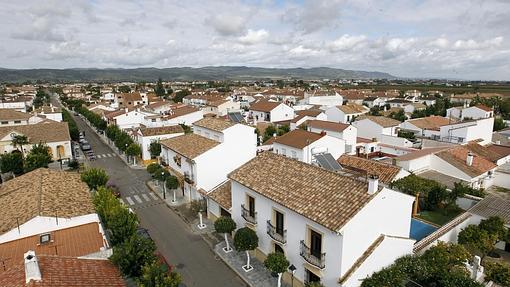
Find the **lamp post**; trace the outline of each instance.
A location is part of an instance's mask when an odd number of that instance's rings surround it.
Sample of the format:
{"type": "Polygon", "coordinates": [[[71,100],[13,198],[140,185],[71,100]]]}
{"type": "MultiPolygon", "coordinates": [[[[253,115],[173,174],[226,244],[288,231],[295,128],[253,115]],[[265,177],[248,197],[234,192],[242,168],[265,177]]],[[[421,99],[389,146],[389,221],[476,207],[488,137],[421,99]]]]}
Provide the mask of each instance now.
{"type": "Polygon", "coordinates": [[[163,199],[167,200],[166,199],[166,177],[164,172],[161,173],[161,174],[163,178],[163,199]]]}
{"type": "Polygon", "coordinates": [[[293,285],[294,275],[297,268],[292,264],[291,264],[288,269],[291,271],[291,276],[292,274],[291,281],[291,287],[293,287],[293,285]]]}
{"type": "Polygon", "coordinates": [[[129,158],[127,153],[127,149],[128,145],[127,142],[125,145],[126,149],[125,150],[126,156],[126,160],[128,163],[129,165],[129,158]]]}

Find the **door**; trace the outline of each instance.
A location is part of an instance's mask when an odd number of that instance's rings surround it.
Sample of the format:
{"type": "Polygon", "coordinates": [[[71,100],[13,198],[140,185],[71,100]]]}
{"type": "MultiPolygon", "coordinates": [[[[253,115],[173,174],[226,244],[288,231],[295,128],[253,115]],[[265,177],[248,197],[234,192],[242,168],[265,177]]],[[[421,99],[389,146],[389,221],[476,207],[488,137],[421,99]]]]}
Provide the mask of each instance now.
{"type": "Polygon", "coordinates": [[[248,201],[249,207],[249,213],[250,217],[254,218],[255,216],[255,199],[253,197],[249,196],[248,199],[249,203],[248,201]]]}
{"type": "Polygon", "coordinates": [[[307,269],[306,270],[306,279],[307,283],[314,282],[320,282],[320,277],[318,276],[314,273],[307,269]]]}
{"type": "Polygon", "coordinates": [[[276,229],[276,233],[277,233],[283,236],[284,234],[284,216],[281,212],[275,211],[276,229]]]}
{"type": "Polygon", "coordinates": [[[322,248],[322,235],[312,230],[310,232],[310,246],[311,254],[320,259],[321,258],[322,248]]]}

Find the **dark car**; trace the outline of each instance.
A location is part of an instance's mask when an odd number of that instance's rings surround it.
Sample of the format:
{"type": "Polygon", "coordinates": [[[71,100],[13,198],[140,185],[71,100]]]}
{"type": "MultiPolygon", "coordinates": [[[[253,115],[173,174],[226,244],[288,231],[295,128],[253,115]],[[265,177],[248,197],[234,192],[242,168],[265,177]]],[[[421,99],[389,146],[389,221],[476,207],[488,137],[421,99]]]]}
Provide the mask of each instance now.
{"type": "Polygon", "coordinates": [[[149,232],[146,228],[140,227],[138,227],[136,231],[138,235],[147,239],[152,240],[151,236],[150,236],[149,232]]]}

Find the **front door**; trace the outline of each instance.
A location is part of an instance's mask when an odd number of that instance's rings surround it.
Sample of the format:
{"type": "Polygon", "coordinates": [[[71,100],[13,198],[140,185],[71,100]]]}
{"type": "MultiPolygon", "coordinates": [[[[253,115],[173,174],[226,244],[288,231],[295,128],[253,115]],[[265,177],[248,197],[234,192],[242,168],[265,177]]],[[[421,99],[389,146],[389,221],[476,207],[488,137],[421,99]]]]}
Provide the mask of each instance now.
{"type": "Polygon", "coordinates": [[[276,227],[276,233],[277,233],[283,236],[284,230],[284,218],[283,214],[277,211],[275,211],[276,227]]]}

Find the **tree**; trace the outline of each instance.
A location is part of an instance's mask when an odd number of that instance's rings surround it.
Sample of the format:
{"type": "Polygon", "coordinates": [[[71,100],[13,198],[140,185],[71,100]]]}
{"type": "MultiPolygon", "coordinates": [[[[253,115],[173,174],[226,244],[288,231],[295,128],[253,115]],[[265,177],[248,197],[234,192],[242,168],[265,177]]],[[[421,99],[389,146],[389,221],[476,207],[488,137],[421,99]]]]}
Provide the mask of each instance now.
{"type": "Polygon", "coordinates": [[[40,143],[33,146],[29,153],[26,157],[24,166],[25,172],[27,172],[43,167],[47,168],[49,163],[52,161],[52,157],[49,151],[49,147],[44,144],[40,143]]]}
{"type": "Polygon", "coordinates": [[[505,287],[510,286],[510,265],[498,262],[490,262],[485,264],[485,280],[488,281],[493,281],[493,282],[505,287]]]}
{"type": "Polygon", "coordinates": [[[483,198],[484,196],[485,198],[485,192],[482,190],[473,188],[462,182],[455,182],[452,191],[453,194],[457,194],[458,196],[459,197],[465,194],[467,194],[483,198]]]}
{"type": "Polygon", "coordinates": [[[185,89],[183,90],[177,91],[174,96],[173,100],[175,101],[173,102],[182,102],[183,98],[192,93],[189,90],[185,89]]]}
{"type": "Polygon", "coordinates": [[[162,79],[160,78],[159,78],[156,84],[156,86],[154,90],[156,95],[161,98],[164,96],[165,96],[165,90],[162,83],[162,79]]]}
{"type": "Polygon", "coordinates": [[[141,154],[142,151],[141,148],[138,144],[134,143],[132,143],[127,147],[126,152],[125,150],[127,156],[133,157],[133,163],[136,164],[136,156],[142,155],[141,154]]]}
{"type": "Polygon", "coordinates": [[[25,145],[29,143],[27,136],[23,135],[14,135],[12,138],[11,145],[12,143],[13,147],[19,150],[18,147],[22,148],[21,149],[21,152],[24,158],[24,152],[23,145],[25,145]]]}
{"type": "Polygon", "coordinates": [[[119,87],[118,86],[118,91],[121,93],[129,93],[131,92],[131,88],[129,86],[123,85],[119,87]]]}
{"type": "Polygon", "coordinates": [[[222,249],[227,253],[231,251],[232,251],[232,249],[229,245],[228,239],[227,238],[227,234],[229,234],[235,230],[236,228],[236,222],[229,217],[223,216],[219,218],[214,222],[214,226],[217,233],[223,233],[226,245],[226,247],[222,249]]]}
{"type": "Polygon", "coordinates": [[[160,164],[156,163],[152,163],[148,165],[146,169],[149,174],[154,175],[156,171],[160,170],[161,168],[162,170],[162,166],[160,164]]]}
{"type": "Polygon", "coordinates": [[[21,153],[15,152],[13,153],[9,153],[1,155],[0,160],[0,169],[2,173],[6,173],[11,172],[15,175],[17,175],[22,174],[24,169],[23,168],[24,163],[23,162],[23,157],[21,153]]]}
{"type": "Polygon", "coordinates": [[[69,160],[68,166],[70,169],[71,170],[75,170],[79,169],[80,165],[78,161],[76,160],[71,160],[70,162],[69,160]]]}
{"type": "Polygon", "coordinates": [[[496,117],[495,119],[494,117],[493,131],[498,131],[503,129],[507,127],[507,125],[505,121],[501,118],[500,117],[496,117]]]}
{"type": "Polygon", "coordinates": [[[142,273],[142,267],[150,263],[155,261],[155,257],[154,252],[156,249],[154,242],[152,240],[142,237],[137,234],[134,234],[118,246],[114,246],[113,250],[113,254],[110,259],[121,271],[125,276],[132,277],[139,277],[142,273]]]}
{"type": "Polygon", "coordinates": [[[81,180],[86,183],[89,187],[89,188],[93,190],[97,190],[97,188],[101,186],[105,186],[108,181],[109,178],[107,174],[103,169],[97,168],[90,168],[81,174],[81,180]]]}
{"type": "Polygon", "coordinates": [[[278,274],[278,281],[277,286],[280,287],[281,285],[281,280],[282,274],[286,271],[290,264],[283,253],[279,252],[269,253],[268,255],[264,262],[265,267],[269,269],[270,271],[278,274]]]}
{"type": "Polygon", "coordinates": [[[138,280],[138,286],[143,287],[177,287],[181,282],[181,278],[179,274],[170,270],[166,270],[167,268],[163,265],[156,261],[150,262],[143,266],[141,271],[142,275],[138,280]]]}
{"type": "Polygon", "coordinates": [[[161,153],[161,145],[159,142],[155,141],[154,141],[150,143],[149,147],[149,151],[152,159],[157,158],[161,153]]]}
{"type": "Polygon", "coordinates": [[[178,178],[172,175],[168,175],[166,178],[165,183],[167,188],[171,190],[177,189],[179,187],[179,183],[178,178]]]}
{"type": "Polygon", "coordinates": [[[503,240],[506,238],[508,230],[505,227],[505,222],[501,217],[497,216],[493,216],[483,220],[482,220],[478,226],[482,229],[486,231],[490,234],[495,236],[498,240],[503,240]]]}
{"type": "Polygon", "coordinates": [[[426,208],[429,210],[435,210],[435,209],[443,207],[442,205],[446,200],[448,197],[448,192],[444,186],[438,185],[434,185],[429,191],[426,197],[426,208]]]}
{"type": "Polygon", "coordinates": [[[165,181],[170,175],[170,174],[167,170],[162,167],[159,169],[154,171],[153,176],[154,179],[160,181],[165,181]]]}
{"type": "Polygon", "coordinates": [[[494,237],[490,235],[487,231],[482,229],[475,225],[469,225],[460,232],[458,236],[458,243],[464,245],[467,249],[476,254],[481,256],[482,260],[494,247],[495,241],[494,237]]]}
{"type": "Polygon", "coordinates": [[[245,271],[249,271],[254,268],[250,265],[250,258],[249,251],[254,249],[258,247],[258,237],[255,231],[247,227],[238,229],[235,234],[234,239],[234,246],[236,250],[240,252],[245,251],[247,258],[247,264],[244,266],[242,266],[245,271]]]}
{"type": "Polygon", "coordinates": [[[400,110],[397,112],[391,112],[389,116],[391,118],[399,121],[402,122],[406,120],[406,116],[405,115],[404,110],[400,110]]]}
{"type": "Polygon", "coordinates": [[[135,213],[130,212],[128,208],[119,204],[116,207],[109,211],[110,213],[107,225],[111,232],[111,241],[114,246],[119,244],[136,233],[136,231],[138,224],[138,219],[135,213]]]}

